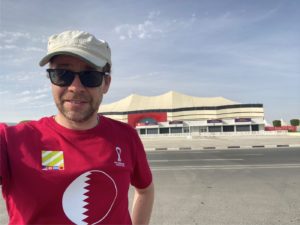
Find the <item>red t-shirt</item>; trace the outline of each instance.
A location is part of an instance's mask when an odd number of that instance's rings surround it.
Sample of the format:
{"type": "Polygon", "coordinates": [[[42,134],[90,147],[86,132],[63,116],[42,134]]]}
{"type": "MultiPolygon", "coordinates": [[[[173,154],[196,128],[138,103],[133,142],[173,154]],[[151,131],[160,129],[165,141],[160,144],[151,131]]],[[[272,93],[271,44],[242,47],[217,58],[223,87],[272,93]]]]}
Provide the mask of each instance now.
{"type": "Polygon", "coordinates": [[[89,130],[81,131],[70,130],[57,124],[52,117],[42,119],[38,121],[28,122],[12,127],[8,127],[1,132],[1,155],[0,160],[1,164],[2,188],[3,195],[6,201],[11,224],[132,224],[128,208],[128,191],[130,183],[138,188],[145,188],[152,183],[152,176],[143,146],[135,130],[126,124],[101,116],[99,125],[89,130]]]}

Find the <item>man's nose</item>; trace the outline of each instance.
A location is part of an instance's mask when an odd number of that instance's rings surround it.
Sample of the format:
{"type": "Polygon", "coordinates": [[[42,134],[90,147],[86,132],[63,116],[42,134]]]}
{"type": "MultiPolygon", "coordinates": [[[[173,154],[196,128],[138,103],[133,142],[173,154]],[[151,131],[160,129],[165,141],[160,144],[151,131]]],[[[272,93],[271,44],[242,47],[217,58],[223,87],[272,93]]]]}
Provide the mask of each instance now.
{"type": "Polygon", "coordinates": [[[83,91],[85,88],[82,84],[80,80],[78,75],[76,74],[74,79],[70,86],[67,88],[71,91],[83,91]]]}

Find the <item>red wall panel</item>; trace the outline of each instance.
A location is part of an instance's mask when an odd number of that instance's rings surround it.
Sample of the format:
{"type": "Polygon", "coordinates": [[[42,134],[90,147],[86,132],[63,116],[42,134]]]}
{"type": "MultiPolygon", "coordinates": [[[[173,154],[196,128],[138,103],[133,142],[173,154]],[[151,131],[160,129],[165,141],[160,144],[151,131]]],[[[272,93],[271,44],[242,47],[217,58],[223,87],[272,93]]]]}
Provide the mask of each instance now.
{"type": "Polygon", "coordinates": [[[132,114],[128,114],[128,124],[129,124],[134,127],[135,127],[137,123],[141,120],[145,118],[151,118],[158,122],[166,122],[167,120],[167,112],[148,112],[144,113],[140,113],[132,114]]]}
{"type": "Polygon", "coordinates": [[[275,127],[267,126],[269,127],[265,127],[265,131],[269,131],[282,130],[294,131],[294,133],[297,129],[296,126],[287,126],[275,127]]]}

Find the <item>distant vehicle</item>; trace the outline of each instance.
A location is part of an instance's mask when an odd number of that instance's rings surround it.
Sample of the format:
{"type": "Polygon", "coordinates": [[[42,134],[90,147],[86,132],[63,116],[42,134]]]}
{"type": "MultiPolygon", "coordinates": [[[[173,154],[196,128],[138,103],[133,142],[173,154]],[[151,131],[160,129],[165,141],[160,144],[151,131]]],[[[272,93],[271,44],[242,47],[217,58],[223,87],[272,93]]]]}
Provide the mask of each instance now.
{"type": "Polygon", "coordinates": [[[13,126],[18,124],[19,123],[6,122],[0,122],[1,123],[6,124],[8,126],[13,126]]]}
{"type": "Polygon", "coordinates": [[[154,121],[146,121],[144,122],[140,122],[135,125],[138,126],[146,126],[153,125],[157,125],[158,123],[154,121]]]}
{"type": "Polygon", "coordinates": [[[183,121],[175,120],[173,121],[169,121],[169,124],[183,124],[183,121]]]}

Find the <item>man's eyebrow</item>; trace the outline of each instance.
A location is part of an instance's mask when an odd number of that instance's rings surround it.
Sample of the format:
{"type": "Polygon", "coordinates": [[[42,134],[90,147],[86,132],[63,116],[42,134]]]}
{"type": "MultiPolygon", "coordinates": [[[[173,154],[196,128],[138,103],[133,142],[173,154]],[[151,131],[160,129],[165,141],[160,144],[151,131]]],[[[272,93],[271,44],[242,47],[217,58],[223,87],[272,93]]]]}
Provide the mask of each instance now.
{"type": "MultiPolygon", "coordinates": [[[[59,68],[66,68],[67,66],[67,68],[71,66],[70,64],[66,63],[60,63],[59,65],[58,63],[56,67],[59,68]]],[[[89,65],[85,66],[85,70],[95,70],[97,69],[91,66],[87,66],[89,65]]]]}
{"type": "Polygon", "coordinates": [[[64,63],[66,64],[60,63],[62,64],[57,64],[57,67],[70,67],[70,64],[64,63]]]}
{"type": "Polygon", "coordinates": [[[95,67],[87,66],[84,68],[87,70],[96,70],[96,68],[95,67]]]}

